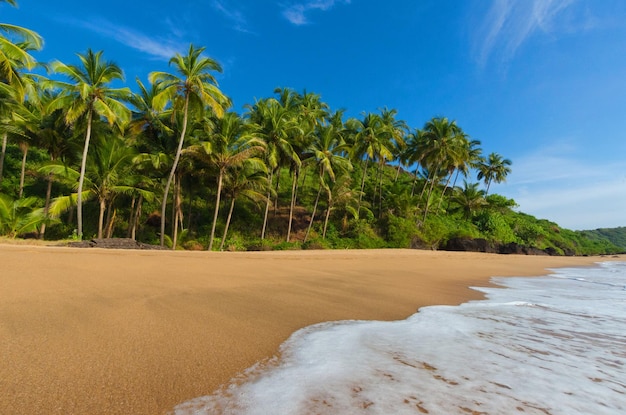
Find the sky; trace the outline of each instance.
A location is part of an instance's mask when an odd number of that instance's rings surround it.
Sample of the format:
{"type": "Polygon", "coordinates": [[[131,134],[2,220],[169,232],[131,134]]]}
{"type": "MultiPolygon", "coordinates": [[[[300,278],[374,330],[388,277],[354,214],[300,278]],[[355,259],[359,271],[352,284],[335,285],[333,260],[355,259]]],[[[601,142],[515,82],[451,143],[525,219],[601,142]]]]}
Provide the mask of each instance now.
{"type": "Polygon", "coordinates": [[[453,120],[473,139],[480,140],[485,156],[493,151],[512,161],[512,171],[505,183],[493,184],[489,190],[516,200],[519,210],[575,230],[626,226],[626,3],[622,0],[231,0],[128,1],[112,0],[97,2],[78,0],[48,1],[18,0],[19,8],[0,4],[0,22],[19,25],[37,31],[45,40],[44,50],[33,55],[41,62],[58,61],[77,63],[76,53],[103,50],[105,59],[115,61],[125,72],[127,86],[134,90],[136,77],[147,83],[148,72],[168,70],[168,60],[176,53],[184,53],[191,44],[205,47],[205,55],[217,60],[224,69],[217,77],[221,90],[232,98],[236,112],[258,99],[271,96],[276,86],[317,93],[333,110],[345,108],[347,117],[358,117],[385,107],[398,110],[398,118],[419,129],[430,119],[441,115],[453,120]]]}

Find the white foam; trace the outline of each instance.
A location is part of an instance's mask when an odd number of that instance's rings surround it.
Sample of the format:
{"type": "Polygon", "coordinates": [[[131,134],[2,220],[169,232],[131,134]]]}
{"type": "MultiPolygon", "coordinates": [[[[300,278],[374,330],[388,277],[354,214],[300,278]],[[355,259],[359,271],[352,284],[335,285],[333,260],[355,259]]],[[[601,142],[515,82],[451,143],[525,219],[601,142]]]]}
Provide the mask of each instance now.
{"type": "Polygon", "coordinates": [[[281,358],[256,366],[214,394],[183,403],[174,409],[175,415],[226,414],[449,414],[483,413],[488,414],[585,414],[612,415],[626,413],[626,290],[626,264],[605,263],[596,268],[558,270],[555,277],[493,279],[504,288],[480,288],[487,296],[487,300],[467,303],[457,307],[444,306],[428,307],[404,321],[390,322],[372,322],[354,321],[318,324],[296,332],[281,348],[281,358]]]}

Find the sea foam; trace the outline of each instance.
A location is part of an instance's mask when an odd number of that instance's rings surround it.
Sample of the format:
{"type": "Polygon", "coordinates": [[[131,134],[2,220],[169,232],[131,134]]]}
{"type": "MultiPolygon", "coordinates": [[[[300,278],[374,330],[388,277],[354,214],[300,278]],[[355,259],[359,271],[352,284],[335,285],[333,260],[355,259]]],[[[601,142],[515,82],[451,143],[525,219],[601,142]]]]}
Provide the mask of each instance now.
{"type": "Polygon", "coordinates": [[[559,269],[551,276],[532,278],[494,278],[497,288],[475,288],[485,293],[487,299],[454,306],[426,307],[406,320],[393,322],[361,321],[330,322],[311,326],[294,333],[281,347],[279,357],[258,364],[211,395],[197,398],[179,405],[173,411],[176,415],[205,414],[472,414],[577,414],[614,415],[626,413],[626,263],[606,262],[592,268],[559,269]]]}

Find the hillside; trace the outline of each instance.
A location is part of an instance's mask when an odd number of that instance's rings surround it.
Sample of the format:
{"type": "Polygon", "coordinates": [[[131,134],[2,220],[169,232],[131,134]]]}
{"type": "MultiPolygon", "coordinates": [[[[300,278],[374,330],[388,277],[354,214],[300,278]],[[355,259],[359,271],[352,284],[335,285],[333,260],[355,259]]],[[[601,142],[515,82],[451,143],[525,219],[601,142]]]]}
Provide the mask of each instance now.
{"type": "Polygon", "coordinates": [[[626,227],[618,227],[616,228],[602,228],[593,230],[589,230],[581,231],[583,235],[591,240],[602,241],[607,241],[612,244],[625,250],[626,250],[626,227]]]}

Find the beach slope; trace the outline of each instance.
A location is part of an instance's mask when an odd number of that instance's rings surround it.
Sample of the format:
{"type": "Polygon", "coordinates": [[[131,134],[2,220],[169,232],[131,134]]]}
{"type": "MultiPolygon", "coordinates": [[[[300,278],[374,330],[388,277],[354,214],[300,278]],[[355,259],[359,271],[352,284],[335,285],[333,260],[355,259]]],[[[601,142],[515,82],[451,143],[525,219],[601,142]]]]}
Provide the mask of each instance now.
{"type": "Polygon", "coordinates": [[[350,319],[387,320],[405,319],[420,307],[437,304],[456,304],[481,297],[480,293],[467,287],[488,285],[490,276],[546,275],[546,268],[590,265],[606,258],[526,256],[407,250],[313,251],[229,253],[110,250],[0,244],[0,414],[164,414],[180,403],[209,393],[251,365],[276,353],[280,344],[295,330],[317,322],[350,319]]]}

